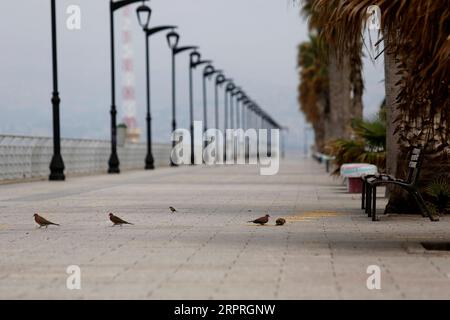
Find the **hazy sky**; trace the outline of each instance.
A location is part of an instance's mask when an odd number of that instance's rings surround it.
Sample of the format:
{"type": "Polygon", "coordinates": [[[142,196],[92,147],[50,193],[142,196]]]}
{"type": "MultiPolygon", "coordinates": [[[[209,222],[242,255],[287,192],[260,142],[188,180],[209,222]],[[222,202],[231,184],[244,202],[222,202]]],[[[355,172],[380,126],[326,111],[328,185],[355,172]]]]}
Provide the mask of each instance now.
{"type": "MultiPolygon", "coordinates": [[[[298,74],[296,68],[296,46],[307,38],[307,25],[299,16],[299,8],[289,0],[150,0],[149,4],[153,11],[150,25],[173,24],[179,25],[180,45],[198,45],[203,57],[214,61],[215,66],[225,71],[226,76],[233,78],[253,99],[280,123],[291,128],[287,143],[291,148],[300,149],[303,141],[303,117],[298,110],[297,99],[298,74]]],[[[110,80],[108,0],[57,0],[59,75],[61,101],[61,129],[63,137],[94,138],[109,138],[110,80]],[[66,23],[68,16],[66,10],[69,5],[78,5],[81,9],[81,30],[67,30],[66,23]]],[[[50,0],[24,0],[3,2],[0,17],[0,38],[1,42],[0,65],[0,134],[18,134],[47,136],[51,134],[51,63],[50,0]]],[[[152,94],[152,105],[155,141],[169,142],[171,108],[170,54],[164,34],[151,37],[152,94]]],[[[133,5],[133,16],[135,69],[138,124],[143,129],[145,122],[145,109],[144,36],[135,18],[133,5]]],[[[374,66],[366,60],[364,77],[366,81],[365,104],[365,115],[373,114],[384,97],[382,63],[374,66]]],[[[177,60],[177,77],[178,126],[188,128],[188,84],[187,80],[188,54],[181,54],[177,60]]],[[[121,12],[116,13],[117,103],[119,111],[118,120],[122,119],[121,98],[120,30],[121,12]]],[[[201,119],[201,81],[199,69],[195,77],[196,119],[201,119]]],[[[208,87],[209,97],[213,98],[213,84],[208,87]]]]}

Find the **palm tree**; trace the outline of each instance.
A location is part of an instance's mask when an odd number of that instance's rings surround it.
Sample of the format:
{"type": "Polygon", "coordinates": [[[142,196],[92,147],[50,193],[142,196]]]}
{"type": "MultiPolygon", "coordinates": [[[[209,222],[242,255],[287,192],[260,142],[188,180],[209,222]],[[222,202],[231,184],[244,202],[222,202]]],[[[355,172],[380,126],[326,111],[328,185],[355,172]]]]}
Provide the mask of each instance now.
{"type": "MultiPolygon", "coordinates": [[[[438,174],[445,172],[446,178],[450,179],[450,59],[450,0],[433,1],[425,0],[313,0],[312,10],[319,13],[315,23],[321,24],[321,37],[336,46],[338,56],[344,56],[360,51],[361,29],[367,18],[367,8],[371,5],[378,5],[382,11],[381,25],[385,48],[386,70],[386,99],[389,117],[388,122],[388,157],[390,166],[394,165],[398,177],[405,174],[407,155],[412,146],[424,145],[427,159],[423,164],[421,178],[424,185],[438,174]]],[[[407,204],[415,202],[405,200],[405,195],[397,190],[391,190],[387,211],[411,212],[416,210],[407,204]]]]}
{"type": "MultiPolygon", "coordinates": [[[[353,119],[362,117],[362,103],[363,83],[361,73],[361,54],[355,54],[339,57],[333,44],[323,45],[324,41],[319,41],[311,35],[309,48],[306,44],[299,46],[299,68],[305,68],[305,61],[304,56],[308,54],[306,50],[311,50],[316,59],[315,63],[321,67],[302,69],[300,73],[299,100],[308,121],[312,123],[315,133],[320,136],[316,141],[316,146],[319,150],[323,149],[325,142],[337,138],[349,138],[351,131],[350,123],[353,119]],[[307,115],[304,109],[308,110],[307,104],[311,102],[308,92],[310,85],[307,79],[316,79],[321,76],[323,65],[325,65],[327,76],[326,83],[321,82],[321,90],[320,94],[315,93],[315,103],[316,116],[312,118],[307,115]],[[314,72],[320,73],[314,76],[314,72]]],[[[310,30],[321,33],[321,13],[313,5],[313,0],[307,0],[303,2],[302,14],[307,17],[309,21],[310,30]]]]}
{"type": "Polygon", "coordinates": [[[298,98],[301,109],[305,115],[307,121],[312,124],[315,134],[315,145],[318,151],[323,152],[327,136],[327,123],[329,120],[329,111],[328,74],[327,65],[324,61],[323,57],[324,51],[324,45],[317,36],[311,35],[309,41],[300,44],[298,50],[298,63],[300,83],[298,90],[299,94],[298,98]]]}

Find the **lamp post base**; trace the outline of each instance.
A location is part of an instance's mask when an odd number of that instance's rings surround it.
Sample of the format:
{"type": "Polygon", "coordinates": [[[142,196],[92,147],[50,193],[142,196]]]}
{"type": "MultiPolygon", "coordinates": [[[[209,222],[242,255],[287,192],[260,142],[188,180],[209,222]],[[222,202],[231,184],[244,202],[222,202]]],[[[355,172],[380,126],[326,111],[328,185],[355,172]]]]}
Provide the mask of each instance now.
{"type": "MultiPolygon", "coordinates": [[[[194,130],[193,123],[192,125],[191,123],[190,130],[191,140],[191,144],[190,149],[191,147],[190,163],[191,165],[195,165],[195,154],[194,137],[194,130]]],[[[190,122],[192,123],[192,121],[190,122]]]]}
{"type": "Polygon", "coordinates": [[[65,179],[64,170],[65,168],[62,157],[60,154],[55,154],[57,155],[53,155],[50,165],[50,171],[49,180],[52,181],[64,181],[65,179]]]}
{"type": "Polygon", "coordinates": [[[145,169],[147,170],[151,170],[155,169],[154,163],[154,159],[152,154],[150,153],[148,154],[147,154],[145,162],[145,169]]]}
{"type": "Polygon", "coordinates": [[[108,164],[109,165],[108,172],[108,173],[112,174],[116,174],[120,173],[119,164],[120,164],[119,161],[118,157],[116,153],[112,153],[109,160],[108,164]]]}

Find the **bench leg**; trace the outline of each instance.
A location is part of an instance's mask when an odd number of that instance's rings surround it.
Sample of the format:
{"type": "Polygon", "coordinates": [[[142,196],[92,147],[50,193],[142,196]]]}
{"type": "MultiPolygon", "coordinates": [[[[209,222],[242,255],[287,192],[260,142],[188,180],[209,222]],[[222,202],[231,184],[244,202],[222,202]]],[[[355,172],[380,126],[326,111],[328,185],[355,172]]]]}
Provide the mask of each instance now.
{"type": "Polygon", "coordinates": [[[365,191],[366,187],[366,183],[365,179],[362,179],[362,192],[361,197],[362,195],[361,205],[361,209],[365,209],[365,205],[366,189],[365,191]]]}
{"type": "Polygon", "coordinates": [[[432,215],[425,203],[419,191],[416,190],[412,192],[421,210],[422,216],[428,216],[431,221],[439,221],[439,218],[432,215]]]}
{"type": "Polygon", "coordinates": [[[429,217],[428,210],[428,209],[424,203],[423,199],[420,195],[416,190],[412,190],[414,191],[410,191],[414,199],[418,205],[421,212],[422,217],[429,217]]]}
{"type": "Polygon", "coordinates": [[[370,216],[371,218],[371,203],[372,193],[371,188],[372,188],[370,184],[367,184],[366,187],[366,200],[365,207],[366,205],[365,211],[369,218],[370,216]]]}
{"type": "Polygon", "coordinates": [[[372,194],[372,213],[372,221],[378,221],[376,209],[376,185],[372,186],[373,191],[372,194]]]}

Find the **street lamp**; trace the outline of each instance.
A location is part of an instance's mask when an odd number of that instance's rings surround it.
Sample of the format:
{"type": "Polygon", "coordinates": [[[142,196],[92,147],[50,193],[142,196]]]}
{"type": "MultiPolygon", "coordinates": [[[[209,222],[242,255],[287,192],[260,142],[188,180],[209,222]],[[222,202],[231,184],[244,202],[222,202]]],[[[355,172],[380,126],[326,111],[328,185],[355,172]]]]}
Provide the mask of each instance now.
{"type": "Polygon", "coordinates": [[[259,158],[259,148],[258,144],[259,140],[259,135],[256,121],[257,119],[257,109],[256,105],[253,101],[249,99],[248,105],[247,107],[249,112],[247,114],[247,127],[256,131],[256,140],[257,138],[256,145],[256,155],[250,155],[250,149],[248,148],[247,154],[247,158],[250,159],[250,156],[256,156],[257,161],[259,158]]]}
{"type": "Polygon", "coordinates": [[[61,153],[60,140],[60,115],[59,111],[60,101],[58,87],[58,79],[57,56],[57,40],[56,17],[56,7],[55,0],[51,0],[51,15],[52,49],[52,60],[53,82],[53,89],[51,103],[52,101],[53,133],[53,155],[49,166],[50,170],[49,180],[56,181],[61,181],[65,180],[64,170],[65,168],[61,153]]]}
{"type": "MultiPolygon", "coordinates": [[[[124,0],[116,1],[110,0],[110,6],[109,10],[110,16],[110,42],[111,50],[110,48],[111,58],[111,107],[110,111],[111,117],[111,154],[108,163],[108,173],[120,173],[120,162],[117,153],[117,125],[116,120],[117,112],[115,96],[115,56],[114,33],[114,12],[127,5],[141,1],[144,2],[149,0],[124,0]]],[[[141,8],[139,12],[139,16],[142,21],[145,19],[150,19],[151,10],[149,9],[141,8]]]]}
{"type": "Polygon", "coordinates": [[[225,114],[224,129],[227,130],[229,126],[228,124],[229,118],[229,112],[228,97],[234,89],[235,87],[231,79],[229,81],[228,79],[228,84],[227,84],[225,92],[225,114]]]}
{"type": "MultiPolygon", "coordinates": [[[[176,76],[175,59],[176,55],[185,51],[198,49],[196,46],[190,46],[178,47],[179,39],[179,34],[173,30],[167,34],[167,41],[172,53],[172,131],[175,132],[176,128],[176,76]]],[[[171,158],[170,161],[171,166],[177,166],[171,158]]],[[[172,141],[172,147],[175,147],[175,141],[172,141]]]]}
{"type": "Polygon", "coordinates": [[[255,125],[256,129],[261,129],[261,123],[262,125],[261,118],[261,110],[257,104],[254,105],[255,119],[255,125]]]}
{"type": "Polygon", "coordinates": [[[250,102],[250,99],[245,95],[244,100],[243,98],[243,103],[241,111],[242,112],[241,116],[242,122],[242,126],[244,130],[244,131],[248,129],[248,124],[247,109],[250,102]]]}
{"type": "Polygon", "coordinates": [[[245,94],[241,89],[238,94],[236,109],[237,127],[237,129],[239,129],[243,128],[242,124],[243,120],[241,116],[242,116],[242,112],[243,106],[241,101],[242,101],[246,98],[245,94]]]}
{"type": "Polygon", "coordinates": [[[216,129],[219,129],[219,109],[218,92],[218,88],[223,85],[226,81],[226,80],[225,76],[221,73],[216,76],[215,85],[215,125],[216,129]]]}
{"type": "MultiPolygon", "coordinates": [[[[234,97],[237,97],[240,93],[241,91],[239,87],[235,87],[235,89],[231,91],[230,108],[230,121],[232,129],[237,129],[236,121],[238,112],[237,111],[237,107],[238,103],[236,98],[236,109],[235,111],[234,104],[234,97]]],[[[232,137],[232,145],[234,158],[238,157],[237,156],[236,150],[237,148],[234,131],[232,137]]]]}
{"type": "MultiPolygon", "coordinates": [[[[248,128],[248,112],[247,108],[248,108],[251,101],[245,93],[244,92],[242,100],[241,113],[241,120],[242,128],[245,133],[248,128]]],[[[247,144],[245,138],[244,140],[245,156],[246,162],[249,162],[249,144],[247,144]]]]}
{"type": "Polygon", "coordinates": [[[144,3],[140,5],[136,10],[138,21],[140,26],[145,30],[147,29],[150,21],[152,10],[147,6],[144,3]]]}
{"type": "Polygon", "coordinates": [[[208,64],[212,62],[209,60],[201,60],[201,56],[199,52],[195,50],[195,51],[191,52],[190,56],[189,73],[189,98],[190,105],[189,103],[190,123],[191,145],[191,165],[195,165],[194,148],[194,108],[193,103],[194,105],[193,88],[193,70],[198,66],[204,64],[208,64]]]}
{"type": "Polygon", "coordinates": [[[226,87],[225,92],[224,119],[225,117],[224,126],[225,135],[224,144],[224,158],[226,162],[227,156],[227,150],[228,146],[227,135],[227,130],[229,126],[228,122],[229,120],[229,107],[231,108],[232,108],[232,95],[231,97],[232,92],[235,88],[235,86],[232,81],[230,78],[226,87]],[[229,106],[228,103],[228,99],[230,99],[231,105],[229,106]]]}
{"type": "MultiPolygon", "coordinates": [[[[214,74],[220,73],[223,71],[219,70],[217,70],[211,65],[209,64],[204,68],[203,73],[203,124],[203,132],[205,132],[208,130],[207,119],[208,121],[207,106],[207,89],[206,80],[211,78],[214,74]]],[[[207,141],[205,141],[204,143],[205,149],[207,146],[207,141]]],[[[217,130],[217,125],[216,128],[217,130]]]]}
{"type": "Polygon", "coordinates": [[[148,26],[150,21],[151,9],[144,5],[140,5],[136,10],[138,19],[140,25],[143,29],[145,36],[146,58],[146,104],[147,112],[146,116],[147,134],[147,154],[145,160],[145,169],[150,170],[154,169],[154,158],[152,152],[152,128],[151,124],[152,120],[151,113],[151,90],[150,67],[150,45],[149,41],[151,36],[156,34],[162,31],[170,29],[175,29],[177,26],[161,26],[150,28],[148,26]]]}
{"type": "Polygon", "coordinates": [[[147,113],[146,117],[147,133],[147,154],[145,160],[145,169],[154,169],[154,159],[152,153],[151,121],[150,102],[150,78],[149,55],[149,43],[148,26],[150,21],[151,13],[152,12],[150,8],[143,4],[138,7],[136,11],[139,24],[142,28],[144,32],[145,36],[146,58],[146,91],[147,113]]]}
{"type": "Polygon", "coordinates": [[[247,126],[252,129],[255,129],[254,122],[253,107],[253,103],[254,102],[250,101],[247,107],[247,108],[249,112],[247,114],[247,126]]]}
{"type": "Polygon", "coordinates": [[[241,90],[237,87],[235,87],[235,89],[231,91],[230,108],[230,121],[231,127],[232,129],[236,129],[235,119],[234,112],[234,97],[238,95],[240,91],[241,90]]]}

